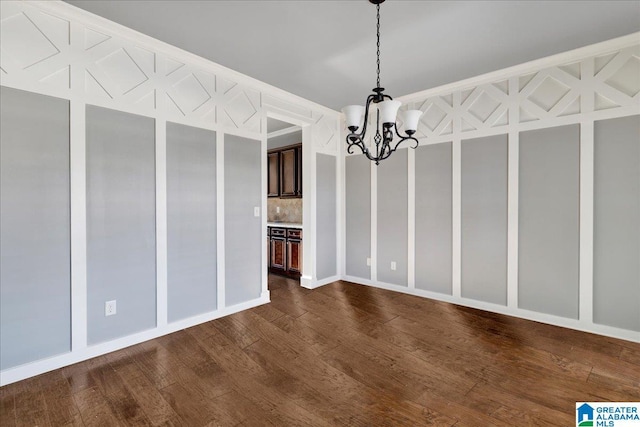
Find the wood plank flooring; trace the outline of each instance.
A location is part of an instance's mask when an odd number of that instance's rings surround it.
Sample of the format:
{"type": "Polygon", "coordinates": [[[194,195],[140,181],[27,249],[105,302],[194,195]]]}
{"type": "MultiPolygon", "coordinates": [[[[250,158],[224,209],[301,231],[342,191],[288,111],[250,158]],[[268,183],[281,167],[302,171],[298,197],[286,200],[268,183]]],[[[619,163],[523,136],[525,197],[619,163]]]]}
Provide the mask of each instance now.
{"type": "Polygon", "coordinates": [[[5,426],[108,426],[112,425],[195,426],[424,426],[552,426],[575,425],[575,401],[640,401],[640,344],[618,340],[339,281],[312,291],[300,287],[296,281],[274,276],[270,280],[272,303],[0,388],[0,425],[5,426]]]}

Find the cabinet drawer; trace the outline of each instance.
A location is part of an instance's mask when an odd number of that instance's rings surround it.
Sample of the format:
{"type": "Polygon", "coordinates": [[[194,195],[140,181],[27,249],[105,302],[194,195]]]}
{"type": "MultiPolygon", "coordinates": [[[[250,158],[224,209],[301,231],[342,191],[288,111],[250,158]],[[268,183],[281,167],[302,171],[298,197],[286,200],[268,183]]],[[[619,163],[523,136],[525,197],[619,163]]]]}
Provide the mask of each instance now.
{"type": "Polygon", "coordinates": [[[270,236],[275,237],[286,237],[286,229],[284,228],[271,228],[270,232],[270,236]]]}
{"type": "Polygon", "coordinates": [[[301,239],[302,237],[302,230],[300,229],[287,229],[287,238],[292,239],[301,239]]]}

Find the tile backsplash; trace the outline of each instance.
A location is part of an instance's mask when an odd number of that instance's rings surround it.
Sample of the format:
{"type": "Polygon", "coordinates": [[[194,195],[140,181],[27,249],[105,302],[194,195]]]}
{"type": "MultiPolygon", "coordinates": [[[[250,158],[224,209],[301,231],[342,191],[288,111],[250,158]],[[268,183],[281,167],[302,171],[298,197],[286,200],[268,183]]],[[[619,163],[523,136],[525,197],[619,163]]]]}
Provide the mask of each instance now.
{"type": "Polygon", "coordinates": [[[267,218],[268,222],[280,221],[290,223],[302,223],[302,198],[267,198],[268,215],[267,218]],[[280,208],[280,213],[276,212],[278,207],[280,208]]]}

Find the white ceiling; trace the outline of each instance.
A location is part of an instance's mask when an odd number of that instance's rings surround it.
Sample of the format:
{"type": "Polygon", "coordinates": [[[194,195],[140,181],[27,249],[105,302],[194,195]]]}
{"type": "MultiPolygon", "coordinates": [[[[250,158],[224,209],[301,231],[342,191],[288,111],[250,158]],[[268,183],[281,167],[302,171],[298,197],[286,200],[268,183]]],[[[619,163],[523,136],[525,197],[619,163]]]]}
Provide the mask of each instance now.
{"type": "MultiPolygon", "coordinates": [[[[317,1],[213,0],[206,1],[130,0],[126,1],[66,0],[72,4],[101,16],[328,107],[338,109],[347,104],[362,103],[375,84],[375,7],[366,0],[317,1]]],[[[389,0],[381,5],[381,82],[391,96],[399,96],[449,83],[598,42],[640,31],[640,1],[572,1],[419,1],[389,0]]]]}

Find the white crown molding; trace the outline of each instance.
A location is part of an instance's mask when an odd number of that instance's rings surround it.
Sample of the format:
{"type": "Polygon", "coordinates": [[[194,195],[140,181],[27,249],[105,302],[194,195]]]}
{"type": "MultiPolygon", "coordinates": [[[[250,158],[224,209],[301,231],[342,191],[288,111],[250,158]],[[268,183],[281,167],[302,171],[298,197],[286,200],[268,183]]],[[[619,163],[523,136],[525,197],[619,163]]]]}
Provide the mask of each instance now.
{"type": "Polygon", "coordinates": [[[132,40],[139,46],[154,51],[165,54],[170,57],[201,68],[212,73],[218,73],[233,79],[239,83],[247,85],[262,92],[299,105],[304,105],[308,108],[326,114],[338,116],[340,112],[296,95],[256,79],[174,46],[107,19],[91,13],[60,0],[36,1],[23,0],[19,1],[30,4],[45,12],[55,15],[61,15],[75,22],[91,27],[98,27],[103,31],[108,31],[120,37],[132,40]]]}
{"type": "Polygon", "coordinates": [[[484,84],[507,79],[512,76],[532,73],[549,67],[568,64],[592,56],[597,56],[640,44],[640,32],[636,32],[631,34],[583,47],[527,62],[448,84],[408,94],[395,98],[403,103],[415,101],[438,95],[450,93],[457,90],[461,90],[484,84]]]}
{"type": "Polygon", "coordinates": [[[295,125],[290,127],[276,131],[267,134],[267,139],[270,139],[289,134],[296,132],[301,131],[302,128],[299,126],[295,126],[295,125]]]}

